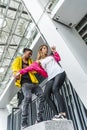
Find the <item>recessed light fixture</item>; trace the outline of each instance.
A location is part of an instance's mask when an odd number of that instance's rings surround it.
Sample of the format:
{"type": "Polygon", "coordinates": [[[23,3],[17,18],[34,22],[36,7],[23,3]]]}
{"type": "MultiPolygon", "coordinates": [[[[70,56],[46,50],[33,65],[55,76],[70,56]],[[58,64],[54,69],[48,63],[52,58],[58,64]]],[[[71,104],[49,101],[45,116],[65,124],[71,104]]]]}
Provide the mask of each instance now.
{"type": "Polygon", "coordinates": [[[0,17],[0,28],[4,28],[6,25],[6,20],[2,17],[0,17]]]}
{"type": "Polygon", "coordinates": [[[5,69],[4,68],[0,68],[0,73],[3,73],[5,69]]]}
{"type": "Polygon", "coordinates": [[[3,51],[3,48],[0,48],[0,53],[4,52],[3,51]]]}

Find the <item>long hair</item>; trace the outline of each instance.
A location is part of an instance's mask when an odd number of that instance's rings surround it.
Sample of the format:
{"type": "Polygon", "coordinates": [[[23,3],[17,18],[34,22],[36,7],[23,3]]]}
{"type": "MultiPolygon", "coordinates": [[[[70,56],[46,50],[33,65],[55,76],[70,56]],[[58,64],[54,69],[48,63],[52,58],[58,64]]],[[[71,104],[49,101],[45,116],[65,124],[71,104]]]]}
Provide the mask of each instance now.
{"type": "Polygon", "coordinates": [[[48,51],[48,46],[45,44],[44,44],[40,46],[38,52],[37,56],[37,60],[39,60],[43,58],[42,48],[45,46],[46,46],[48,51]]]}

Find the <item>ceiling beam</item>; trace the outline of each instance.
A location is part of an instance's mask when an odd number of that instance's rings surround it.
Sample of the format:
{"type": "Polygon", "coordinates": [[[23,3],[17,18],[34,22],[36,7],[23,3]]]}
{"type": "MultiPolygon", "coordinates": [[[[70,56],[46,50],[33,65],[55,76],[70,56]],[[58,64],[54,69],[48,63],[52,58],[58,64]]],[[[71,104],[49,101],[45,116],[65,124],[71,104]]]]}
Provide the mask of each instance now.
{"type": "MultiPolygon", "coordinates": [[[[1,43],[0,46],[6,46],[8,44],[1,43]]],[[[9,46],[17,46],[19,45],[13,44],[9,44],[9,46]]]]}
{"type": "MultiPolygon", "coordinates": [[[[16,8],[8,7],[8,9],[14,11],[18,11],[16,8]]],[[[0,5],[1,8],[6,8],[6,5],[0,5]]],[[[29,14],[25,11],[22,11],[23,14],[27,14],[27,15],[29,14]]]]}

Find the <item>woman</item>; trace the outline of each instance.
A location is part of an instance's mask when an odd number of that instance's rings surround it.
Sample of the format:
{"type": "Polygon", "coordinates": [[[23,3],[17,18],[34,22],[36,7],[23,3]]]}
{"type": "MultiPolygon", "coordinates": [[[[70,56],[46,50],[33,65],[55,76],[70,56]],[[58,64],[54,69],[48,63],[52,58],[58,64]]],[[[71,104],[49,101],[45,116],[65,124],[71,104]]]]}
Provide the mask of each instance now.
{"type": "Polygon", "coordinates": [[[52,53],[50,53],[52,54],[48,56],[48,46],[44,45],[41,45],[38,52],[37,60],[41,62],[40,63],[47,73],[48,75],[48,77],[46,85],[44,92],[45,97],[47,102],[52,109],[54,113],[54,115],[58,115],[58,116],[54,116],[54,118],[62,118],[66,116],[65,110],[66,112],[65,103],[63,99],[62,95],[60,95],[59,91],[63,84],[65,80],[66,76],[65,72],[60,66],[58,63],[61,59],[59,55],[56,51],[56,48],[54,47],[51,48],[52,53]],[[59,109],[59,115],[58,114],[57,107],[53,101],[52,101],[51,97],[51,93],[53,93],[57,101],[59,109]]]}
{"type": "Polygon", "coordinates": [[[48,46],[46,45],[41,45],[38,52],[37,61],[35,62],[30,66],[24,69],[20,70],[18,74],[23,74],[28,72],[29,71],[36,71],[45,77],[48,77],[47,80],[46,86],[44,91],[44,95],[46,99],[47,102],[53,111],[55,116],[54,118],[62,118],[66,116],[65,110],[66,112],[64,100],[63,99],[59,92],[59,91],[63,84],[65,80],[66,75],[64,70],[62,69],[58,63],[61,59],[59,55],[56,51],[56,48],[54,47],[51,48],[52,53],[48,57],[48,46]],[[51,93],[53,93],[57,101],[59,109],[59,115],[58,114],[57,107],[53,101],[52,101],[51,97],[51,93]],[[57,114],[58,116],[56,116],[57,114]]]}

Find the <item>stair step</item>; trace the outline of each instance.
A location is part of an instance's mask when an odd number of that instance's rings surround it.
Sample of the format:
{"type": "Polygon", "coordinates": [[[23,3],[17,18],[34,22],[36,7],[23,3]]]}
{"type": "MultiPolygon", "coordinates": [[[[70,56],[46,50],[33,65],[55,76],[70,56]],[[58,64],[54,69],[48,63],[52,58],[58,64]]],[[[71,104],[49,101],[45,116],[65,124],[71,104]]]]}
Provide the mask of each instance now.
{"type": "Polygon", "coordinates": [[[25,130],[74,130],[73,124],[71,120],[59,119],[61,120],[55,120],[57,121],[51,120],[46,121],[36,124],[35,124],[24,129],[25,130]]]}

